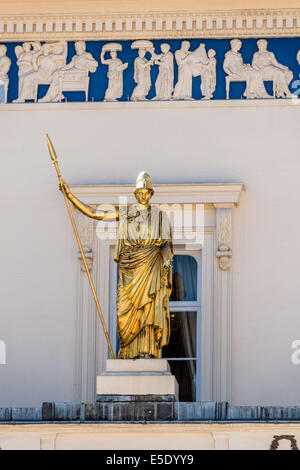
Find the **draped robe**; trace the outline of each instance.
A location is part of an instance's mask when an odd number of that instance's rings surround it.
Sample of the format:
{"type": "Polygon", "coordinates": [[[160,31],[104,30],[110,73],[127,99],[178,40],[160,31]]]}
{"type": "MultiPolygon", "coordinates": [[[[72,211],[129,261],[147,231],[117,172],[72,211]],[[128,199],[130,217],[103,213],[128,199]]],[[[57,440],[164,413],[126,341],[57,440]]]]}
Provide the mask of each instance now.
{"type": "Polygon", "coordinates": [[[160,357],[160,349],[169,343],[170,331],[169,298],[172,286],[172,268],[163,268],[163,258],[160,250],[167,245],[172,249],[172,241],[170,225],[166,213],[153,206],[141,211],[136,204],[128,209],[120,208],[117,245],[116,246],[115,259],[119,264],[119,277],[117,299],[117,318],[120,341],[120,350],[117,357],[127,359],[138,357],[144,354],[158,358],[160,357]]]}

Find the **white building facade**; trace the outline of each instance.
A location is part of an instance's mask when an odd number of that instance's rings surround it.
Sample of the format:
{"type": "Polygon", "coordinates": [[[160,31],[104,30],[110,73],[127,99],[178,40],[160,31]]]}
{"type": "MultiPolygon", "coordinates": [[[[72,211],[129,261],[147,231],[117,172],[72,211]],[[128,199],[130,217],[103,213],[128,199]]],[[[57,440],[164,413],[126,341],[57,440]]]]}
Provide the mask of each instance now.
{"type": "MultiPolygon", "coordinates": [[[[184,297],[171,299],[171,313],[193,331],[185,335],[182,356],[167,356],[178,377],[181,402],[228,402],[233,418],[236,407],[295,407],[299,406],[300,368],[300,341],[299,298],[300,260],[298,205],[300,198],[298,144],[300,104],[300,2],[250,1],[240,9],[239,2],[211,2],[149,1],[146,9],[136,2],[51,2],[51,12],[45,2],[2,2],[0,21],[0,55],[1,197],[2,201],[0,327],[0,417],[3,422],[18,421],[16,408],[33,408],[38,417],[42,403],[94,403],[96,398],[96,378],[104,371],[108,350],[65,206],[48,153],[45,136],[49,133],[58,155],[62,175],[82,201],[95,206],[117,204],[120,196],[132,202],[136,176],[142,169],[150,172],[155,190],[153,202],[170,209],[178,270],[186,281],[184,297]],[[180,262],[190,271],[180,271],[180,262]],[[165,53],[161,44],[169,44],[165,53]]],[[[129,431],[139,436],[138,448],[155,447],[153,425],[167,442],[175,429],[181,446],[185,446],[180,436],[193,436],[192,448],[269,448],[274,434],[300,436],[299,425],[291,421],[300,415],[287,411],[288,424],[280,424],[282,431],[272,424],[203,424],[187,415],[176,423],[150,424],[148,440],[140,434],[138,422],[129,431]]],[[[113,261],[115,227],[94,223],[73,211],[115,351],[118,346],[115,316],[117,266],[113,261]]],[[[113,448],[112,439],[102,440],[107,424],[72,424],[74,433],[63,442],[64,425],[28,424],[28,432],[21,426],[10,439],[12,428],[0,422],[0,447],[51,448],[113,448]]],[[[206,419],[231,420],[230,413],[223,419],[221,414],[206,419]]],[[[124,422],[110,432],[122,433],[124,422]]],[[[268,418],[262,414],[256,420],[268,418]]]]}

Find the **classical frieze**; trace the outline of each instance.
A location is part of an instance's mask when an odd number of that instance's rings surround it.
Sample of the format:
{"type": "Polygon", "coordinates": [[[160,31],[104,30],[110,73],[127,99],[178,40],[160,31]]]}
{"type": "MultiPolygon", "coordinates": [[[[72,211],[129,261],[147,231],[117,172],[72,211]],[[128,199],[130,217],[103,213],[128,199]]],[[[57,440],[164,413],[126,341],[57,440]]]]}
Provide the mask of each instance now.
{"type": "Polygon", "coordinates": [[[172,40],[163,41],[143,39],[132,41],[111,42],[78,40],[74,42],[60,41],[30,41],[22,43],[10,43],[0,44],[0,103],[44,102],[49,103],[65,101],[173,101],[225,99],[241,99],[298,98],[299,92],[300,38],[244,39],[211,39],[172,40]]]}

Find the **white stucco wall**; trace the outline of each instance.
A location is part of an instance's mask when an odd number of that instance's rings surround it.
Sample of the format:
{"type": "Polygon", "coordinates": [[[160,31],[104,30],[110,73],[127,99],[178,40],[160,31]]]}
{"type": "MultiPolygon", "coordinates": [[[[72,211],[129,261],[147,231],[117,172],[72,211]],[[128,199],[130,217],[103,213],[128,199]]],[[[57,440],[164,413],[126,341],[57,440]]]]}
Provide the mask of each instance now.
{"type": "Polygon", "coordinates": [[[299,298],[300,258],[298,207],[300,198],[298,142],[300,107],[279,100],[262,105],[258,102],[171,104],[162,108],[158,103],[67,105],[7,105],[0,109],[1,149],[0,197],[1,202],[0,339],[7,343],[7,365],[0,365],[0,406],[39,406],[42,401],[73,401],[76,396],[75,362],[76,358],[76,301],[77,249],[62,197],[58,191],[55,171],[49,159],[45,138],[46,131],[51,136],[60,159],[62,173],[69,184],[83,184],[134,183],[137,173],[143,169],[149,170],[154,183],[240,182],[246,184],[240,206],[234,210],[232,354],[232,390],[233,404],[293,405],[299,403],[300,368],[291,363],[291,344],[300,334],[299,298]]]}

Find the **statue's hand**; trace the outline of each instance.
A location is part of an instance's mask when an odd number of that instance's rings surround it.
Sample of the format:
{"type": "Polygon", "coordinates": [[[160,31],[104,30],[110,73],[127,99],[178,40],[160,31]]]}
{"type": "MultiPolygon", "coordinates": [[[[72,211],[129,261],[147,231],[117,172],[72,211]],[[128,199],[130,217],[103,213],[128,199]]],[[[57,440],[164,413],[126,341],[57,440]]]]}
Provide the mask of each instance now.
{"type": "Polygon", "coordinates": [[[70,190],[68,185],[65,180],[61,179],[59,185],[59,189],[60,191],[64,191],[67,196],[70,194],[70,190]]]}

